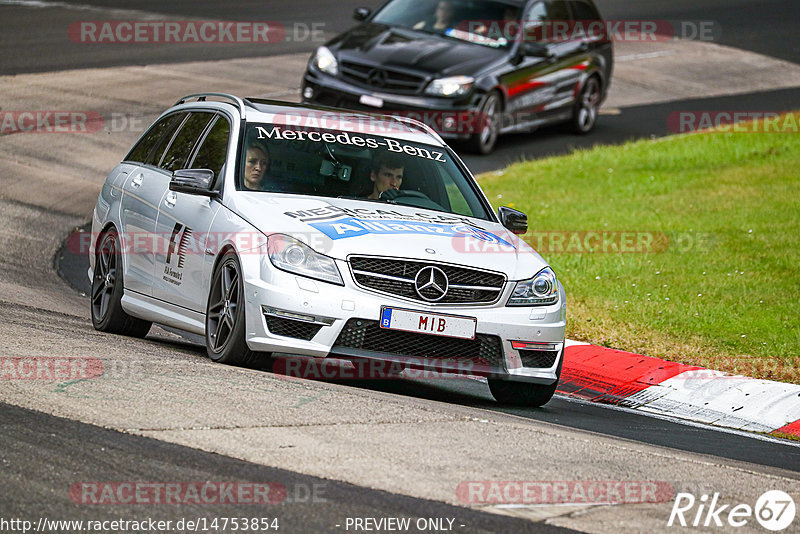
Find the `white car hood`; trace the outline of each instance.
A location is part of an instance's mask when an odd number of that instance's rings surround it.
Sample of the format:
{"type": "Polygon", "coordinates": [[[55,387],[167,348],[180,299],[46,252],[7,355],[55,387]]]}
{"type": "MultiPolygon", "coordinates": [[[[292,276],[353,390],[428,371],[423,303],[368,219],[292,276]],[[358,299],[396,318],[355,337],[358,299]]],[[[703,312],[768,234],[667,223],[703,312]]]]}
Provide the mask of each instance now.
{"type": "Polygon", "coordinates": [[[502,272],[511,280],[528,279],[548,265],[530,246],[498,223],[414,207],[357,200],[259,192],[255,193],[238,192],[230,201],[229,207],[266,235],[277,233],[290,235],[310,246],[317,251],[337,259],[346,260],[349,255],[369,255],[413,259],[455,264],[502,272]]]}

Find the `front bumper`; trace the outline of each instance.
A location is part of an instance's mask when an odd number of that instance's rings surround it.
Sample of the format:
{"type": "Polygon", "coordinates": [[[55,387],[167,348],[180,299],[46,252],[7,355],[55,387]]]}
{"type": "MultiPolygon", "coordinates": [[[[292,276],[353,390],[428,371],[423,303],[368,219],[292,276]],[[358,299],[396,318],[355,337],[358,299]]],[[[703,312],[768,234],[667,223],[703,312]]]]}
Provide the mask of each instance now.
{"type": "Polygon", "coordinates": [[[420,121],[433,128],[442,138],[464,140],[481,129],[480,122],[477,112],[485,95],[473,89],[466,97],[456,99],[423,95],[403,95],[372,90],[357,86],[337,78],[307,71],[303,80],[301,95],[304,104],[314,104],[390,115],[395,114],[420,121]],[[360,101],[361,95],[382,99],[383,107],[368,106],[360,101]]]}
{"type": "Polygon", "coordinates": [[[504,305],[513,290],[513,282],[507,282],[499,301],[490,305],[445,305],[433,306],[416,301],[376,293],[356,286],[349,273],[347,262],[336,260],[346,286],[339,286],[302,277],[272,268],[267,258],[251,257],[243,260],[245,277],[247,342],[251,350],[324,358],[367,359],[399,363],[410,368],[428,369],[546,384],[551,384],[558,379],[557,369],[563,356],[566,309],[564,292],[561,286],[557,304],[540,307],[508,307],[504,305]],[[383,305],[426,312],[477,318],[476,341],[459,340],[421,333],[400,333],[379,328],[378,323],[383,305]],[[526,342],[542,349],[520,350],[512,346],[512,342],[526,342]]]}

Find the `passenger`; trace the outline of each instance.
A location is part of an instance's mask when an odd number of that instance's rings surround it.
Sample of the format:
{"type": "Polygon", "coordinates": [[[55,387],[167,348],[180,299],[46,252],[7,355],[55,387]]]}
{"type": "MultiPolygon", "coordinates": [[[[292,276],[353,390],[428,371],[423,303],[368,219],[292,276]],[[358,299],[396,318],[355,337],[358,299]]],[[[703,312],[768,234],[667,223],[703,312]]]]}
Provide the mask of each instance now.
{"type": "Polygon", "coordinates": [[[385,153],[381,153],[375,157],[372,163],[372,170],[370,174],[370,179],[372,183],[372,191],[367,194],[367,198],[371,199],[386,198],[390,199],[396,197],[403,180],[403,176],[405,164],[401,158],[395,155],[385,153]],[[388,194],[380,195],[388,190],[388,194]]]}
{"type": "Polygon", "coordinates": [[[244,178],[243,182],[245,188],[253,190],[265,190],[263,181],[270,164],[270,157],[267,147],[260,143],[256,142],[251,142],[247,149],[245,160],[244,178]]]}

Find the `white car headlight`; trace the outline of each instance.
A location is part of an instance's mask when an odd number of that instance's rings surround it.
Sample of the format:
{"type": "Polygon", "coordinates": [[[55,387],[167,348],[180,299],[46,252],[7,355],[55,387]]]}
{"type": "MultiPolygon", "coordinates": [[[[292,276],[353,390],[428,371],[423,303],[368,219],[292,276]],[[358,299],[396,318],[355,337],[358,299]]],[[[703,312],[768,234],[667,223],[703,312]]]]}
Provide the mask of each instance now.
{"type": "Polygon", "coordinates": [[[474,82],[474,78],[467,76],[456,76],[452,77],[444,78],[433,80],[426,89],[426,93],[432,95],[452,97],[456,96],[460,96],[468,92],[474,82]]]}
{"type": "Polygon", "coordinates": [[[517,282],[513,292],[507,303],[508,306],[537,306],[553,304],[558,301],[558,284],[555,273],[550,267],[546,267],[531,279],[517,282]]]}
{"type": "Polygon", "coordinates": [[[334,76],[338,75],[338,61],[332,52],[326,46],[320,46],[316,51],[312,59],[312,65],[321,71],[334,76]]]}
{"type": "Polygon", "coordinates": [[[295,274],[335,284],[344,285],[341,275],[333,259],[317,252],[303,243],[291,237],[280,234],[274,234],[268,237],[267,249],[269,258],[272,264],[279,269],[295,274]]]}

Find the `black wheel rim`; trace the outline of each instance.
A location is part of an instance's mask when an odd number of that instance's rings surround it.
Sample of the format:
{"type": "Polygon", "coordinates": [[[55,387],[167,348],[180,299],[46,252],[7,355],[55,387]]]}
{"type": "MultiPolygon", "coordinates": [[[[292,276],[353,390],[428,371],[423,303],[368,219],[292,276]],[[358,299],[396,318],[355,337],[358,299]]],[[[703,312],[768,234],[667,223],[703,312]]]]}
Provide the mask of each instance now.
{"type": "Polygon", "coordinates": [[[239,302],[239,272],[235,261],[231,259],[225,261],[218,271],[211,288],[207,318],[207,330],[210,348],[217,353],[223,350],[232,336],[236,323],[236,314],[239,302]]]}
{"type": "Polygon", "coordinates": [[[497,136],[498,127],[497,122],[497,114],[498,100],[496,96],[490,95],[484,105],[483,112],[483,116],[479,118],[483,123],[483,127],[480,134],[480,142],[484,147],[491,146],[494,142],[497,136]]]}
{"type": "Polygon", "coordinates": [[[578,113],[578,125],[582,131],[587,131],[592,128],[597,119],[600,97],[600,92],[599,85],[596,79],[590,78],[581,94],[580,101],[580,107],[578,113]]]}
{"type": "Polygon", "coordinates": [[[94,316],[99,322],[106,318],[114,291],[117,277],[116,235],[110,234],[103,239],[99,248],[96,254],[95,272],[92,287],[92,307],[94,316]]]}

